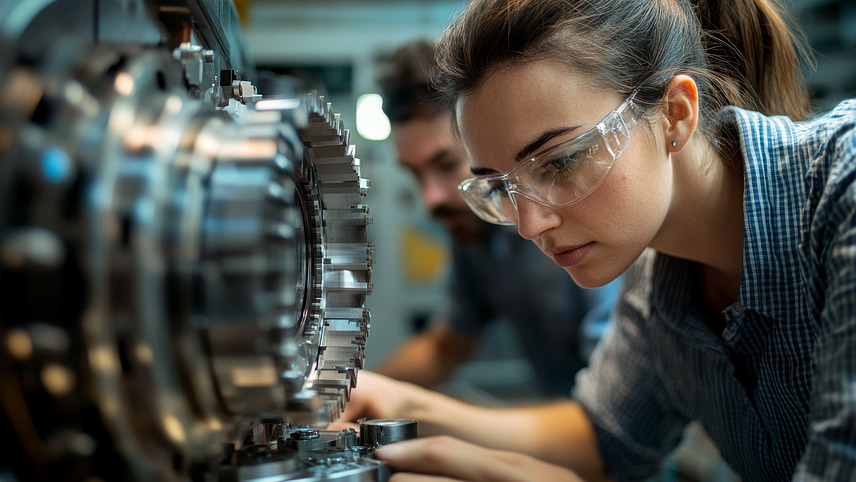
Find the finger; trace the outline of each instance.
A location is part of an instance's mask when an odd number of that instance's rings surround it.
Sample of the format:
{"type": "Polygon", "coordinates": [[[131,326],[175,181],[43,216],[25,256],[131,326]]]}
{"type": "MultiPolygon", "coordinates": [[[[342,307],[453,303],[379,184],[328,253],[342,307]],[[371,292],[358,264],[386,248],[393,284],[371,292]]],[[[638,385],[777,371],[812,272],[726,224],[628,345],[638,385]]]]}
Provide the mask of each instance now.
{"type": "Polygon", "coordinates": [[[514,482],[540,480],[554,482],[558,481],[583,482],[576,474],[565,468],[538,460],[530,456],[518,453],[484,448],[445,436],[399,442],[381,447],[375,451],[375,456],[383,460],[394,470],[438,475],[468,481],[514,482]]]}
{"type": "Polygon", "coordinates": [[[384,461],[394,470],[398,471],[440,475],[456,479],[473,481],[486,480],[525,480],[515,473],[519,470],[509,465],[500,452],[482,448],[450,437],[440,436],[399,442],[378,448],[375,452],[375,456],[384,461]]]}
{"type": "Polygon", "coordinates": [[[351,422],[341,419],[340,419],[333,422],[328,425],[326,430],[335,431],[345,430],[349,429],[353,429],[358,432],[360,428],[358,423],[351,422]]]}
{"type": "Polygon", "coordinates": [[[431,475],[408,473],[395,473],[389,480],[389,482],[462,482],[457,479],[453,479],[444,477],[439,477],[431,475]]]}
{"type": "Polygon", "coordinates": [[[347,402],[343,411],[339,416],[336,422],[355,422],[360,418],[367,417],[371,406],[368,399],[360,396],[356,391],[352,391],[350,400],[347,402]]]}

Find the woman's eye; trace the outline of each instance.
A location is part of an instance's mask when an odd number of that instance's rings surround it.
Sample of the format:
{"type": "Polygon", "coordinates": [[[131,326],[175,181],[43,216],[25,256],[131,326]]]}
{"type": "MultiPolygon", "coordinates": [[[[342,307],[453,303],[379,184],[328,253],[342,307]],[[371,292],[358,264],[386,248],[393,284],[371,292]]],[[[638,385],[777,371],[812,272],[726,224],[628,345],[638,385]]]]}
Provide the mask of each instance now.
{"type": "Polygon", "coordinates": [[[499,182],[495,183],[491,183],[487,194],[491,197],[499,195],[503,195],[507,193],[507,186],[505,182],[499,182]]]}
{"type": "Polygon", "coordinates": [[[583,156],[582,152],[576,151],[547,160],[541,165],[541,175],[553,175],[562,173],[566,171],[573,170],[583,156]]]}
{"type": "Polygon", "coordinates": [[[580,156],[578,151],[549,161],[548,165],[556,170],[562,170],[566,168],[571,167],[574,163],[578,162],[580,156]]]}

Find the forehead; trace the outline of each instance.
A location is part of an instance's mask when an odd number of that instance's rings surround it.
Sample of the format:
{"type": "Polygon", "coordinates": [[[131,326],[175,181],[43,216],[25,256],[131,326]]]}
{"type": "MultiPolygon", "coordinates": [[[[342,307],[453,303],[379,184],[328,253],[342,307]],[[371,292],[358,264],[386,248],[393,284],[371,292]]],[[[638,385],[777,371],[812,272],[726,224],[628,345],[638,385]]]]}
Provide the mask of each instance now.
{"type": "Polygon", "coordinates": [[[402,163],[412,167],[419,167],[428,162],[433,156],[442,151],[458,152],[462,149],[461,142],[454,132],[450,112],[436,114],[430,117],[418,117],[403,123],[393,125],[392,133],[399,159],[402,163]]]}
{"type": "Polygon", "coordinates": [[[621,102],[616,93],[593,87],[591,81],[566,64],[553,60],[539,60],[502,69],[491,75],[479,89],[459,101],[456,108],[462,138],[472,157],[473,167],[485,167],[504,170],[514,163],[514,157],[521,149],[547,132],[572,127],[580,127],[568,135],[557,139],[554,143],[580,133],[592,126],[621,102]]]}

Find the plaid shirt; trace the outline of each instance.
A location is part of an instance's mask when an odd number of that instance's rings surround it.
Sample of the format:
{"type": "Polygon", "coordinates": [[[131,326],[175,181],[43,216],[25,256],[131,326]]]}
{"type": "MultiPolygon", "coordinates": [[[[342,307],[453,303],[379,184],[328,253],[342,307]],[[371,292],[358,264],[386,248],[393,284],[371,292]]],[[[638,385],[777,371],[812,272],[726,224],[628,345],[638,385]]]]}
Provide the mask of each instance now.
{"type": "Polygon", "coordinates": [[[740,133],[745,169],[743,274],[737,302],[723,311],[726,323],[721,339],[706,326],[696,304],[700,265],[649,251],[624,275],[626,286],[615,314],[614,327],[599,346],[588,369],[579,374],[574,398],[581,402],[594,425],[603,459],[614,478],[638,480],[654,473],[663,457],[678,443],[685,424],[699,419],[729,464],[745,480],[854,480],[856,476],[856,101],[846,101],[825,116],[803,124],[733,108],[722,113],[740,133]]]}

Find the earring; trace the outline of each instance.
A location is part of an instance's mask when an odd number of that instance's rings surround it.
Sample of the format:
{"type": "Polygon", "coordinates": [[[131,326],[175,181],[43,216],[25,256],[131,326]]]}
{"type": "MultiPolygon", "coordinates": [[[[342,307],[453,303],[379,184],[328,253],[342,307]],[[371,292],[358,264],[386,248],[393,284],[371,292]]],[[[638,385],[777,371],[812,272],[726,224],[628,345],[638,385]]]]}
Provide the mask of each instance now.
{"type": "Polygon", "coordinates": [[[677,147],[679,146],[679,141],[675,140],[673,141],[672,142],[672,146],[677,147]]]}

